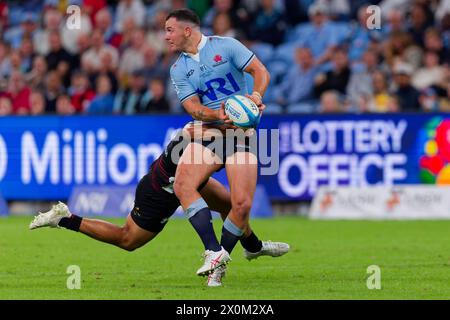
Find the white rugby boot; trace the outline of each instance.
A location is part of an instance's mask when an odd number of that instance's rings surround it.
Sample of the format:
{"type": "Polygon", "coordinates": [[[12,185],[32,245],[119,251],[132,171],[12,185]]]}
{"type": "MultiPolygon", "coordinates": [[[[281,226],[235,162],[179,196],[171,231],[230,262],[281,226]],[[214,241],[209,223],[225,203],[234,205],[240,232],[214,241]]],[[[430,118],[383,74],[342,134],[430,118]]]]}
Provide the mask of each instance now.
{"type": "Polygon", "coordinates": [[[279,242],[273,242],[269,240],[270,241],[262,241],[262,247],[260,251],[255,253],[250,252],[244,249],[244,255],[247,260],[250,260],[258,258],[260,256],[269,256],[276,257],[281,256],[285,254],[289,251],[290,247],[287,243],[279,242]]]}
{"type": "Polygon", "coordinates": [[[208,287],[217,287],[222,285],[222,280],[225,276],[226,271],[227,269],[226,265],[222,265],[217,268],[211,273],[208,275],[207,284],[208,287]]]}
{"type": "Polygon", "coordinates": [[[66,204],[60,202],[55,205],[47,212],[42,213],[40,212],[29,225],[29,229],[31,230],[42,227],[53,227],[51,228],[59,227],[58,224],[62,217],[70,217],[71,215],[70,211],[66,204]]]}
{"type": "Polygon", "coordinates": [[[220,266],[221,266],[231,261],[231,258],[228,252],[222,247],[221,246],[221,250],[216,252],[210,250],[206,250],[203,255],[204,259],[204,263],[197,271],[197,275],[202,276],[208,275],[210,273],[220,266]]]}

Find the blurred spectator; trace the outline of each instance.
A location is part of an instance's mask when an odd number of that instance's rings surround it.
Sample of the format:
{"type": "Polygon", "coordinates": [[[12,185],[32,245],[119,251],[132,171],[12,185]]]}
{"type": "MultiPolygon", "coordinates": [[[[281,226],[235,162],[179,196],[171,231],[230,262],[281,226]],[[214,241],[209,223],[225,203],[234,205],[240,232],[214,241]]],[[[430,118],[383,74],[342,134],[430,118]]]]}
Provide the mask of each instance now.
{"type": "Polygon", "coordinates": [[[286,76],[281,83],[276,89],[276,102],[281,105],[284,106],[291,104],[310,101],[310,100],[314,99],[313,90],[314,79],[317,73],[317,68],[314,64],[314,61],[312,55],[311,50],[307,48],[298,48],[296,51],[296,65],[291,68],[286,76]]]}
{"type": "Polygon", "coordinates": [[[23,38],[32,38],[36,35],[37,21],[37,17],[34,13],[30,12],[25,12],[22,17],[20,26],[17,27],[13,26],[6,31],[3,36],[5,41],[10,44],[11,48],[19,48],[23,38]]]}
{"type": "Polygon", "coordinates": [[[121,53],[129,47],[131,43],[131,40],[133,32],[138,27],[136,23],[132,17],[127,17],[124,22],[123,25],[123,29],[121,33],[120,34],[120,39],[118,51],[121,53]]]}
{"type": "Polygon", "coordinates": [[[42,56],[36,56],[33,60],[33,65],[31,71],[25,75],[25,80],[27,81],[28,85],[34,89],[41,90],[41,91],[44,89],[45,85],[45,80],[47,69],[47,63],[44,57],[42,56]]]}
{"type": "Polygon", "coordinates": [[[399,97],[394,95],[392,97],[391,95],[388,101],[388,107],[387,112],[400,112],[400,104],[399,97]]]}
{"type": "Polygon", "coordinates": [[[386,23],[382,26],[383,30],[384,36],[388,37],[391,33],[398,32],[405,32],[407,27],[406,24],[405,18],[405,14],[401,10],[395,9],[394,9],[387,14],[386,23]]]}
{"type": "Polygon", "coordinates": [[[362,6],[358,11],[358,18],[359,24],[353,29],[351,34],[349,38],[349,58],[352,62],[360,59],[364,53],[369,47],[372,42],[377,42],[381,40],[381,35],[379,31],[375,29],[373,30],[368,29],[368,20],[371,16],[371,11],[367,11],[367,6],[362,6]]]}
{"type": "Polygon", "coordinates": [[[317,3],[321,3],[329,8],[329,14],[331,18],[335,21],[344,21],[349,20],[351,12],[350,7],[350,1],[348,0],[316,0],[317,3]]]}
{"type": "Polygon", "coordinates": [[[143,95],[145,91],[145,79],[144,75],[142,71],[136,70],[131,75],[129,83],[129,88],[125,89],[119,89],[115,97],[114,102],[113,112],[117,114],[127,114],[125,115],[135,114],[139,110],[141,106],[141,102],[143,95]]]}
{"type": "Polygon", "coordinates": [[[146,11],[144,6],[141,0],[120,0],[119,4],[116,11],[115,21],[116,21],[115,27],[116,31],[121,32],[123,31],[123,27],[124,21],[128,18],[132,18],[135,22],[137,27],[143,27],[144,25],[145,15],[146,11]]]}
{"type": "Polygon", "coordinates": [[[374,72],[378,69],[378,57],[377,53],[373,50],[367,50],[363,55],[362,62],[354,65],[352,69],[350,79],[347,88],[347,94],[350,101],[353,105],[357,105],[359,100],[364,96],[371,96],[373,92],[373,81],[372,76],[374,72]]]}
{"type": "Polygon", "coordinates": [[[336,90],[341,94],[345,94],[350,77],[349,61],[348,60],[347,53],[342,49],[336,49],[333,54],[332,60],[333,64],[332,70],[325,73],[326,74],[322,73],[317,76],[314,81],[314,93],[316,97],[320,97],[323,92],[330,90],[336,90]]]}
{"type": "Polygon", "coordinates": [[[450,82],[448,82],[446,88],[446,92],[445,90],[446,95],[445,96],[440,98],[439,104],[440,106],[440,111],[449,112],[450,112],[450,82]]]}
{"type": "Polygon", "coordinates": [[[33,38],[34,43],[34,47],[38,55],[47,55],[50,50],[50,32],[60,32],[60,28],[62,21],[62,15],[58,10],[54,9],[50,9],[44,12],[44,28],[37,30],[35,35],[33,38]]]}
{"type": "Polygon", "coordinates": [[[106,1],[104,0],[83,0],[82,3],[83,10],[90,18],[92,23],[95,24],[95,19],[98,12],[105,8],[106,8],[106,1]]]}
{"type": "Polygon", "coordinates": [[[90,48],[90,36],[86,33],[80,33],[77,38],[76,41],[76,47],[77,45],[76,53],[72,54],[72,63],[71,70],[76,70],[81,69],[81,62],[83,54],[90,48]]]}
{"type": "Polygon", "coordinates": [[[61,37],[58,31],[53,31],[49,33],[50,50],[46,57],[47,67],[49,71],[56,70],[63,81],[64,85],[68,86],[70,79],[70,75],[72,62],[73,58],[62,46],[61,37]]]}
{"type": "Polygon", "coordinates": [[[101,61],[101,66],[99,71],[93,74],[91,74],[90,79],[91,79],[91,83],[96,83],[96,78],[100,75],[106,75],[110,79],[112,92],[115,93],[117,90],[119,85],[117,73],[117,68],[114,67],[112,63],[112,56],[110,52],[104,51],[100,57],[101,61]]]}
{"type": "Polygon", "coordinates": [[[446,15],[450,14],[450,1],[448,0],[440,0],[438,4],[434,11],[435,13],[435,20],[438,21],[442,21],[446,15]]]}
{"type": "Polygon", "coordinates": [[[41,92],[37,91],[32,91],[30,95],[30,114],[33,115],[39,115],[44,114],[45,110],[45,99],[41,92]]]}
{"type": "Polygon", "coordinates": [[[320,105],[319,109],[321,113],[339,113],[343,111],[342,105],[339,99],[339,94],[338,92],[333,90],[323,92],[320,98],[320,105]]]}
{"type": "Polygon", "coordinates": [[[110,12],[106,7],[96,13],[95,18],[95,28],[100,30],[103,34],[106,43],[111,45],[116,48],[119,48],[121,38],[120,34],[115,31],[112,22],[112,17],[110,12]]]}
{"type": "Polygon", "coordinates": [[[413,73],[413,67],[407,63],[399,62],[394,66],[394,81],[397,87],[395,94],[398,97],[400,109],[402,111],[420,111],[419,96],[419,91],[411,85],[411,77],[413,73]]]}
{"type": "Polygon", "coordinates": [[[310,48],[315,59],[315,63],[319,65],[329,60],[331,57],[333,51],[339,43],[339,38],[338,31],[328,19],[328,7],[317,3],[310,6],[308,10],[308,14],[310,21],[306,26],[302,36],[299,40],[299,45],[310,48]]]}
{"type": "Polygon", "coordinates": [[[0,31],[3,33],[8,25],[8,14],[9,12],[8,5],[7,1],[0,1],[0,31]]]}
{"type": "Polygon", "coordinates": [[[11,100],[9,97],[2,95],[4,96],[0,96],[0,116],[4,116],[11,115],[12,113],[12,105],[11,100]]]}
{"type": "Polygon", "coordinates": [[[144,61],[145,41],[145,32],[141,29],[136,29],[133,33],[131,39],[131,46],[124,51],[120,61],[119,69],[120,79],[127,79],[128,75],[132,72],[138,69],[142,69],[144,65],[144,61]]]}
{"type": "Polygon", "coordinates": [[[422,109],[423,110],[429,112],[435,112],[439,111],[439,103],[437,94],[435,90],[431,88],[426,88],[421,91],[419,97],[419,102],[422,109]]]}
{"type": "Polygon", "coordinates": [[[415,72],[412,79],[412,83],[417,89],[421,90],[436,84],[440,84],[444,80],[445,72],[445,68],[439,64],[439,57],[437,53],[432,51],[427,51],[424,55],[424,66],[415,72]]]}
{"type": "Polygon", "coordinates": [[[56,103],[57,99],[60,95],[65,93],[64,87],[63,87],[61,79],[57,71],[50,71],[47,75],[45,83],[44,98],[45,96],[45,113],[56,113],[56,103]]]}
{"type": "Polygon", "coordinates": [[[162,79],[154,78],[156,79],[151,80],[148,87],[148,91],[144,95],[143,100],[140,106],[136,113],[146,113],[165,112],[169,112],[170,108],[169,104],[165,96],[165,85],[162,79]]]}
{"type": "Polygon", "coordinates": [[[165,67],[157,53],[154,48],[150,46],[146,46],[144,50],[144,65],[142,71],[145,77],[147,83],[154,78],[160,78],[166,83],[169,77],[169,73],[167,68],[165,67]]]}
{"type": "Polygon", "coordinates": [[[22,63],[21,70],[23,70],[23,72],[29,72],[32,68],[33,61],[35,56],[36,56],[31,38],[23,38],[19,51],[20,53],[22,63]]]}
{"type": "Polygon", "coordinates": [[[81,71],[76,71],[72,76],[71,85],[69,89],[69,93],[71,97],[71,103],[76,113],[83,113],[86,109],[90,102],[95,96],[95,91],[91,89],[88,77],[85,73],[81,71]]]}
{"type": "Polygon", "coordinates": [[[214,17],[212,29],[212,34],[215,35],[225,37],[230,37],[237,38],[237,33],[235,29],[233,28],[230,16],[226,13],[219,13],[214,17]]]}
{"type": "Polygon", "coordinates": [[[410,35],[411,35],[414,42],[421,47],[425,46],[424,45],[424,38],[425,30],[433,25],[434,21],[433,15],[431,11],[428,6],[417,3],[414,3],[411,9],[410,15],[409,26],[407,30],[410,35]]]}
{"type": "Polygon", "coordinates": [[[386,17],[391,11],[396,10],[400,11],[405,15],[410,5],[411,0],[382,0],[379,4],[381,11],[380,9],[383,18],[385,19],[386,17]]]}
{"type": "Polygon", "coordinates": [[[56,104],[56,111],[58,115],[71,115],[75,113],[75,109],[71,102],[71,100],[69,96],[65,94],[61,94],[57,99],[56,104]]]}
{"type": "Polygon", "coordinates": [[[111,81],[107,75],[101,75],[97,77],[96,84],[96,95],[89,105],[85,112],[88,114],[112,114],[113,107],[114,103],[114,97],[111,91],[111,81]]]}
{"type": "Polygon", "coordinates": [[[12,72],[16,71],[21,73],[23,72],[22,67],[22,58],[19,49],[15,49],[10,52],[10,56],[11,72],[12,72]]]}
{"type": "MultiPolygon", "coordinates": [[[[445,15],[444,16],[441,22],[439,31],[441,32],[442,36],[442,41],[445,45],[446,50],[447,48],[447,53],[450,49],[450,12],[445,15]]],[[[450,52],[447,56],[446,63],[450,65],[449,61],[450,62],[448,57],[450,54],[450,52]]],[[[449,4],[450,4],[450,0],[448,0],[449,4]]]]}
{"type": "Polygon", "coordinates": [[[400,60],[405,62],[412,66],[415,71],[420,66],[422,59],[422,50],[418,46],[414,44],[411,37],[408,33],[404,32],[393,32],[389,37],[383,44],[383,55],[386,61],[390,68],[392,68],[396,61],[400,60]]]}
{"type": "Polygon", "coordinates": [[[231,25],[236,27],[238,26],[246,34],[248,27],[247,21],[248,17],[244,10],[235,10],[237,9],[234,5],[233,0],[214,0],[211,8],[207,12],[203,18],[202,23],[202,28],[212,30],[213,26],[214,17],[220,13],[224,13],[228,14],[232,22],[231,25]],[[241,16],[238,15],[240,12],[241,16]]]}
{"type": "Polygon", "coordinates": [[[92,24],[91,19],[85,10],[85,6],[82,6],[81,9],[80,24],[80,28],[69,28],[66,26],[69,16],[67,16],[61,28],[61,32],[62,42],[65,49],[72,54],[78,53],[79,48],[77,44],[77,40],[81,34],[89,34],[92,32],[93,28],[92,24]]]}
{"type": "Polygon", "coordinates": [[[0,41],[0,79],[4,79],[4,78],[8,77],[11,72],[11,64],[9,56],[9,48],[5,43],[0,41]]]}
{"type": "Polygon", "coordinates": [[[445,46],[442,38],[438,30],[434,28],[428,28],[425,33],[425,50],[429,51],[433,51],[437,53],[439,57],[439,64],[450,64],[450,42],[447,47],[445,46]]]}
{"type": "Polygon", "coordinates": [[[9,79],[8,84],[8,89],[7,93],[11,100],[12,104],[12,110],[14,114],[28,114],[30,110],[29,95],[30,97],[31,90],[26,84],[23,78],[23,74],[18,71],[13,71],[9,79]]]}
{"type": "Polygon", "coordinates": [[[275,8],[275,0],[262,0],[260,9],[259,9],[253,22],[250,27],[249,39],[269,43],[275,46],[280,44],[283,40],[285,31],[287,27],[284,16],[283,16],[282,12],[275,8]]]}
{"type": "Polygon", "coordinates": [[[369,102],[369,112],[388,112],[394,110],[390,110],[390,105],[392,105],[391,101],[392,97],[389,93],[386,77],[382,72],[375,71],[372,76],[372,81],[373,93],[369,102]]]}
{"type": "Polygon", "coordinates": [[[146,42],[150,44],[157,51],[158,55],[163,54],[167,51],[167,47],[165,39],[165,24],[166,18],[169,13],[170,12],[165,10],[161,10],[156,13],[154,18],[147,33],[146,38],[146,42]]]}
{"type": "Polygon", "coordinates": [[[118,66],[119,57],[117,49],[116,49],[110,45],[104,43],[103,35],[100,30],[97,29],[93,31],[91,38],[91,48],[82,54],[81,61],[82,69],[89,73],[95,73],[99,71],[101,67],[101,56],[104,52],[108,52],[111,56],[111,64],[114,68],[118,66]]]}

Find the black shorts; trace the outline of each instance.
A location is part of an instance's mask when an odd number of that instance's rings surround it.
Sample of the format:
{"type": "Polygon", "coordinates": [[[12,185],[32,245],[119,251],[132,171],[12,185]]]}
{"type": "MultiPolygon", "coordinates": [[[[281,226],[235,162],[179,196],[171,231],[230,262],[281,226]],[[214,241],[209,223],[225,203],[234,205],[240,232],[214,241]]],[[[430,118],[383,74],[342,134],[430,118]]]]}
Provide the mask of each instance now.
{"type": "Polygon", "coordinates": [[[200,141],[194,141],[195,143],[199,143],[211,150],[214,154],[218,156],[221,162],[223,168],[225,164],[227,158],[237,152],[245,152],[252,153],[257,157],[257,149],[256,132],[254,136],[241,136],[223,137],[217,138],[213,137],[209,139],[204,139],[200,141]],[[217,143],[217,139],[222,139],[221,143],[217,143]]]}
{"type": "Polygon", "coordinates": [[[134,222],[140,227],[151,232],[159,233],[164,228],[168,220],[174,213],[180,204],[178,198],[173,194],[161,189],[155,188],[153,185],[157,182],[153,182],[151,173],[148,173],[140,180],[136,189],[134,206],[131,212],[131,216],[134,222]]]}
{"type": "MultiPolygon", "coordinates": [[[[155,178],[152,179],[152,173],[150,172],[140,180],[136,189],[135,196],[134,206],[130,214],[134,222],[141,228],[151,232],[158,233],[163,230],[169,219],[180,205],[180,202],[174,193],[170,193],[160,188],[155,178]]],[[[207,180],[199,186],[198,190],[200,190],[206,185],[208,180],[207,180]]]]}

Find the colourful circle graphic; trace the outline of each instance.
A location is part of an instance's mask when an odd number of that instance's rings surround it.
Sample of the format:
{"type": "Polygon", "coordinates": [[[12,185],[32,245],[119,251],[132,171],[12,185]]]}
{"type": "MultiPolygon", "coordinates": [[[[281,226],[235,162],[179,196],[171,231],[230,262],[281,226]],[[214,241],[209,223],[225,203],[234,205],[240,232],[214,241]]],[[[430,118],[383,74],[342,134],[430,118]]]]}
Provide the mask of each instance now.
{"type": "Polygon", "coordinates": [[[441,185],[446,184],[450,184],[450,119],[443,119],[440,117],[435,117],[426,124],[424,130],[424,138],[422,148],[423,155],[419,158],[419,164],[420,170],[419,174],[421,182],[428,184],[436,184],[441,185]]]}

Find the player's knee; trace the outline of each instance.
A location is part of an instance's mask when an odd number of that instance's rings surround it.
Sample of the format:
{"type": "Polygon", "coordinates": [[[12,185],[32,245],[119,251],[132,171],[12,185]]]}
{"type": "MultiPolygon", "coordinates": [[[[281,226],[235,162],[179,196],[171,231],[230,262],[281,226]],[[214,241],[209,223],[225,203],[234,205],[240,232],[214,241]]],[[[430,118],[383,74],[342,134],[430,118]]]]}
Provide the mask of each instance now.
{"type": "Polygon", "coordinates": [[[232,205],[232,210],[238,219],[245,221],[248,217],[250,213],[252,202],[250,198],[244,198],[246,197],[236,200],[232,205]]]}
{"type": "Polygon", "coordinates": [[[140,244],[136,242],[134,238],[132,237],[125,231],[123,234],[120,244],[120,247],[125,250],[130,252],[135,250],[141,246],[140,244]]]}
{"type": "Polygon", "coordinates": [[[132,240],[124,240],[122,243],[121,247],[125,250],[131,252],[139,248],[140,246],[132,240]]]}
{"type": "Polygon", "coordinates": [[[181,179],[175,179],[175,181],[173,187],[175,193],[178,198],[182,198],[187,195],[192,193],[192,190],[196,190],[184,179],[180,178],[181,179]]]}

